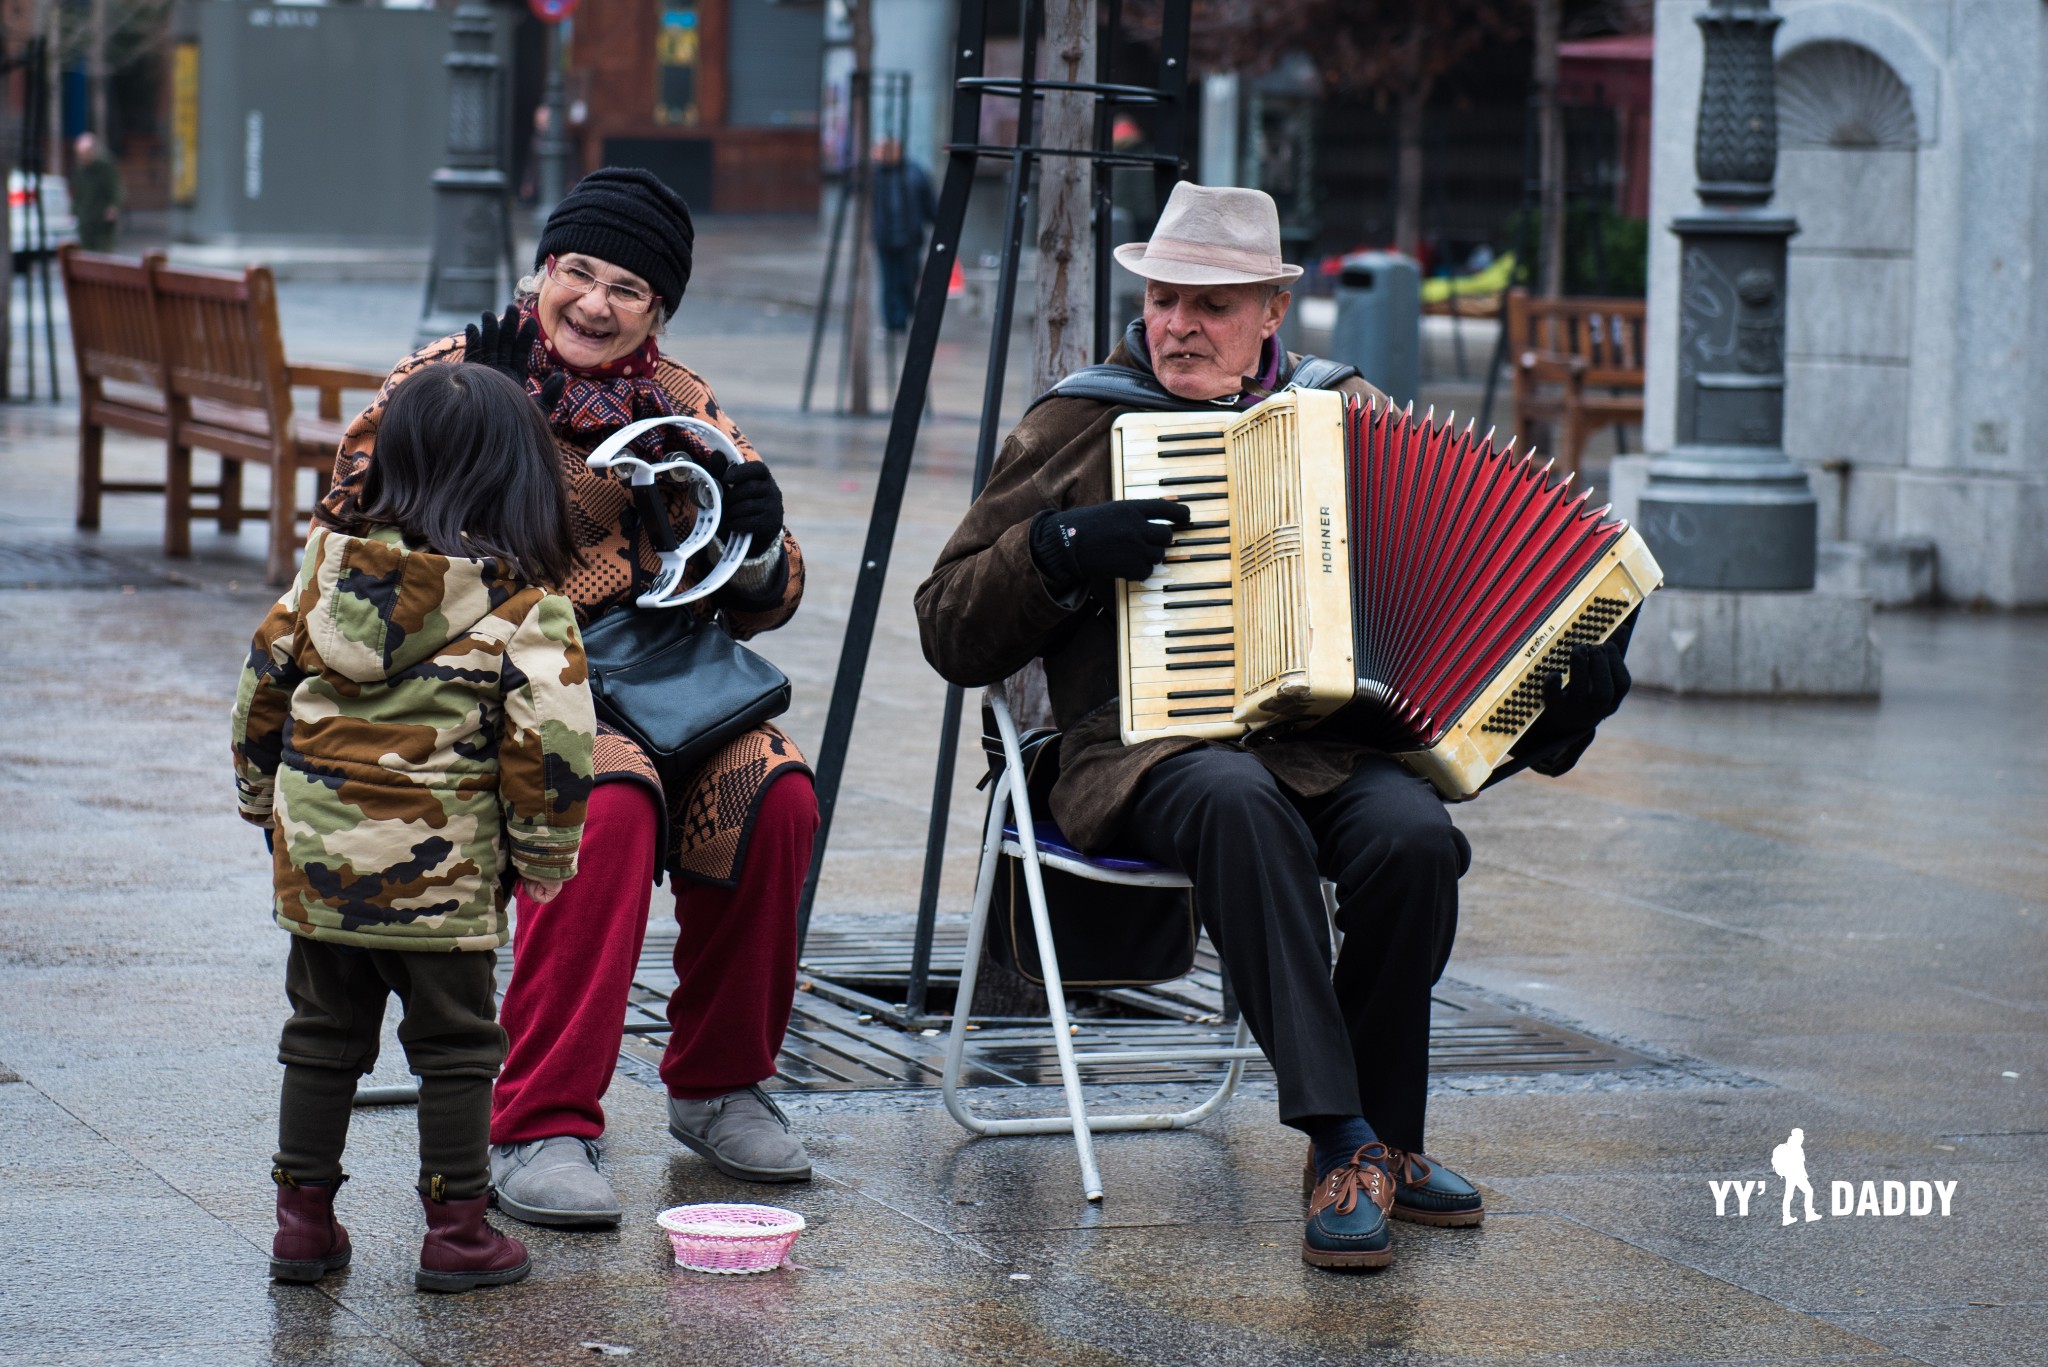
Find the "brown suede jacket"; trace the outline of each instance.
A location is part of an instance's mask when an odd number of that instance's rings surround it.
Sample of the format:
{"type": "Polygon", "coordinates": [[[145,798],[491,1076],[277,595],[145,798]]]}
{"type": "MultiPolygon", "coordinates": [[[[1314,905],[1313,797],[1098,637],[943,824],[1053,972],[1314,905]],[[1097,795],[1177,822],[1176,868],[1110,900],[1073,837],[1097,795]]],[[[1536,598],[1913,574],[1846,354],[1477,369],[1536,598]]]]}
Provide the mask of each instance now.
{"type": "MultiPolygon", "coordinates": [[[[1147,771],[1169,757],[1213,742],[1177,736],[1125,747],[1120,738],[1115,611],[1109,582],[1092,585],[1078,607],[1066,607],[1049,593],[1029,554],[1029,527],[1038,513],[1111,501],[1110,428],[1128,409],[1089,399],[1056,397],[1036,405],[1006,440],[984,488],[915,595],[924,654],[941,676],[964,686],[984,686],[1003,680],[1035,658],[1042,659],[1056,722],[1063,731],[1061,776],[1051,795],[1052,815],[1072,841],[1093,853],[1111,847],[1147,771]]],[[[1349,741],[1309,737],[1255,745],[1251,749],[1286,786],[1305,797],[1328,793],[1348,778],[1367,749],[1349,741]]],[[[1371,398],[1379,392],[1355,376],[1337,387],[1343,392],[1371,398]]],[[[1106,362],[1141,367],[1121,342],[1106,362]]],[[[1285,371],[1291,374],[1300,357],[1288,354],[1285,371]]]]}
{"type": "MultiPolygon", "coordinates": [[[[1051,814],[1072,842],[1093,854],[1111,849],[1147,772],[1168,757],[1217,742],[1174,736],[1127,747],[1121,740],[1115,611],[1110,582],[1093,584],[1076,607],[1061,603],[1047,589],[1028,550],[1031,524],[1037,513],[1111,501],[1110,430],[1116,418],[1135,410],[1081,397],[1055,397],[1038,403],[1004,442],[986,487],[942,551],[915,599],[924,654],[941,676],[965,687],[985,686],[1004,680],[1035,658],[1042,661],[1056,723],[1062,731],[1060,776],[1050,796],[1051,814]]],[[[1283,785],[1304,798],[1324,795],[1345,782],[1372,748],[1333,735],[1313,733],[1244,744],[1283,785]]],[[[1496,769],[1495,782],[1526,766],[1552,776],[1570,768],[1592,739],[1590,730],[1496,769]]],[[[1362,398],[1385,396],[1355,376],[1335,388],[1362,398]]],[[[1128,347],[1120,342],[1106,363],[1144,368],[1128,347]]],[[[1301,358],[1289,352],[1283,373],[1291,375],[1301,358]]]]}

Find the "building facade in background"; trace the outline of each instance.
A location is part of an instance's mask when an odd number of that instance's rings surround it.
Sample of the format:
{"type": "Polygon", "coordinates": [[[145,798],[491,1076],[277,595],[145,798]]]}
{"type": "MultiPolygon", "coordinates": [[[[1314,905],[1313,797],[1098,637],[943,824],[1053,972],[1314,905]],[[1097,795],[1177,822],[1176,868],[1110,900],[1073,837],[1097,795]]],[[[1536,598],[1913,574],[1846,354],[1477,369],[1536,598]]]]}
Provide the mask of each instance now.
{"type": "Polygon", "coordinates": [[[583,166],[632,165],[653,170],[699,212],[730,213],[812,211],[818,206],[820,179],[819,131],[824,33],[824,6],[768,0],[592,0],[581,5],[572,18],[568,47],[570,87],[584,117],[571,123],[583,166]]]}
{"type": "MultiPolygon", "coordinates": [[[[448,100],[443,58],[449,46],[449,12],[428,8],[253,4],[238,0],[187,0],[173,21],[166,61],[170,73],[167,153],[173,235],[182,240],[219,241],[303,237],[377,244],[424,241],[433,224],[432,174],[445,155],[448,100]]],[[[498,48],[501,66],[510,59],[510,31],[500,28],[498,48]]]]}
{"type": "MultiPolygon", "coordinates": [[[[452,3],[261,3],[256,0],[178,0],[130,38],[113,93],[108,141],[119,153],[133,208],[170,210],[167,231],[176,239],[212,241],[312,237],[382,243],[425,239],[433,221],[431,175],[444,157],[447,108],[445,67],[452,3]]],[[[602,164],[640,165],[659,173],[701,213],[810,212],[819,205],[824,4],[798,0],[585,0],[562,27],[573,175],[602,164]]],[[[509,181],[530,197],[548,43],[546,26],[522,0],[490,0],[500,75],[496,117],[509,181]]],[[[81,72],[67,68],[58,76],[64,141],[86,126],[81,72]]],[[[32,0],[6,0],[3,11],[11,53],[34,27],[32,0]]]]}
{"type": "MultiPolygon", "coordinates": [[[[1931,543],[1940,598],[2007,608],[2048,606],[2048,7],[2032,0],[1936,7],[1903,0],[1780,0],[1776,45],[1781,155],[1775,205],[1798,219],[1789,265],[1785,449],[1813,475],[1823,537],[1899,553],[1931,543]]],[[[1679,243],[1663,226],[1693,208],[1693,154],[1701,65],[1698,0],[1661,0],[1656,31],[1649,375],[1645,442],[1653,453],[1672,446],[1678,385],[1679,243]]]]}

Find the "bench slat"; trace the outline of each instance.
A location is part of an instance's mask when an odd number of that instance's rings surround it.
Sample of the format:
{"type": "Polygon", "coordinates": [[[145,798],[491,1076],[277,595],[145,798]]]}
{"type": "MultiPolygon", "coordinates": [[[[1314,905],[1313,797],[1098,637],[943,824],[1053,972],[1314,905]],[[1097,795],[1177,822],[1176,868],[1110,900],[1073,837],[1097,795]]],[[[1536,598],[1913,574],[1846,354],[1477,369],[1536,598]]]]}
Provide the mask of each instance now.
{"type": "Polygon", "coordinates": [[[139,259],[89,253],[68,245],[60,253],[81,392],[78,524],[98,527],[100,497],[107,492],[154,492],[166,494],[165,553],[189,554],[189,523],[195,514],[216,518],[224,531],[235,531],[244,515],[263,517],[270,523],[265,575],[276,584],[288,579],[300,540],[297,474],[312,469],[322,490],[344,430],[342,394],[352,390],[375,393],[388,378],[382,373],[349,366],[287,364],[277,312],[274,277],[264,265],[235,272],[170,266],[160,252],[139,259]],[[102,433],[108,427],[166,440],[168,469],[163,484],[102,479],[102,433]],[[272,505],[261,511],[241,507],[241,461],[258,460],[271,467],[272,505]],[[221,483],[195,487],[189,468],[194,448],[222,455],[221,483]],[[294,412],[293,386],[316,391],[318,415],[294,412]],[[216,507],[194,507],[195,493],[214,494],[216,507]]]}
{"type": "Polygon", "coordinates": [[[1509,291],[1506,326],[1511,360],[1516,435],[1526,448],[1532,423],[1545,422],[1558,425],[1558,463],[1566,472],[1578,469],[1586,438],[1603,427],[1640,424],[1643,411],[1643,335],[1646,322],[1646,300],[1596,297],[1549,299],[1532,297],[1525,288],[1509,291]]]}

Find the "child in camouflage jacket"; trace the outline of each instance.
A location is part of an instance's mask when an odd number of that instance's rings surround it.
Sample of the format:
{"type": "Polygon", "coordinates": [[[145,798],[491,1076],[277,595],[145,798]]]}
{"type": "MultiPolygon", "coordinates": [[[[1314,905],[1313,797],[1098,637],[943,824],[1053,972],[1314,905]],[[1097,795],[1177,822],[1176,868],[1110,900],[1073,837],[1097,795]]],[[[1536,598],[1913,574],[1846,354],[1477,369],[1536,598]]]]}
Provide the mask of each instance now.
{"type": "Polygon", "coordinates": [[[349,1261],[348,1236],[331,1214],[356,1081],[375,1064],[386,997],[396,991],[406,1014],[399,1033],[420,1086],[420,1191],[430,1224],[416,1285],[446,1292],[518,1280],[529,1269],[524,1247],[485,1224],[490,1087],[504,1058],[505,1034],[495,1021],[495,950],[506,941],[507,900],[515,877],[542,902],[574,874],[592,768],[595,721],[573,606],[545,585],[560,583],[575,563],[556,450],[544,419],[520,385],[481,365],[425,367],[392,393],[376,461],[357,499],[353,533],[315,530],[296,580],[258,628],[233,709],[233,748],[242,812],[272,843],[276,923],[292,933],[286,988],[294,1010],[279,1047],[285,1073],[275,1169],[279,1222],[271,1269],[279,1280],[314,1281],[349,1261]]]}

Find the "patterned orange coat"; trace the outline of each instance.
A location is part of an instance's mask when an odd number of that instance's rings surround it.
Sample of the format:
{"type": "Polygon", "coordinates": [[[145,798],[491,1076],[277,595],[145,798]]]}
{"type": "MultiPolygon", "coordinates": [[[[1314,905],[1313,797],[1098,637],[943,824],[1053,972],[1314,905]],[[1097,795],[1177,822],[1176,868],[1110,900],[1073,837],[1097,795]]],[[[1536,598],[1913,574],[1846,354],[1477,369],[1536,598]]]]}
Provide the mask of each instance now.
{"type": "MultiPolygon", "coordinates": [[[[728,744],[691,777],[674,776],[667,788],[651,760],[623,736],[600,725],[594,755],[597,782],[632,781],[652,789],[668,813],[667,867],[678,875],[716,886],[735,885],[760,801],[772,781],[788,772],[810,772],[801,752],[777,726],[766,724],[728,744]]],[[[596,441],[569,440],[556,430],[570,502],[572,528],[582,564],[563,587],[584,625],[647,589],[659,564],[651,545],[640,533],[629,492],[619,481],[592,473],[583,462],[596,441]]],[[[424,365],[460,362],[465,339],[455,335],[429,344],[397,364],[377,398],[348,427],[335,463],[333,487],[315,517],[334,526],[333,513],[356,488],[374,455],[378,424],[393,389],[424,365]]],[[[787,570],[779,595],[748,599],[729,586],[702,604],[704,611],[720,611],[733,635],[742,640],[785,623],[797,610],[805,584],[804,562],[797,540],[785,530],[782,542],[787,570]]],[[[717,425],[749,461],[761,459],[702,378],[664,355],[655,366],[654,379],[680,412],[717,425]]],[[[671,517],[680,532],[695,513],[678,487],[670,486],[671,517]]]]}

